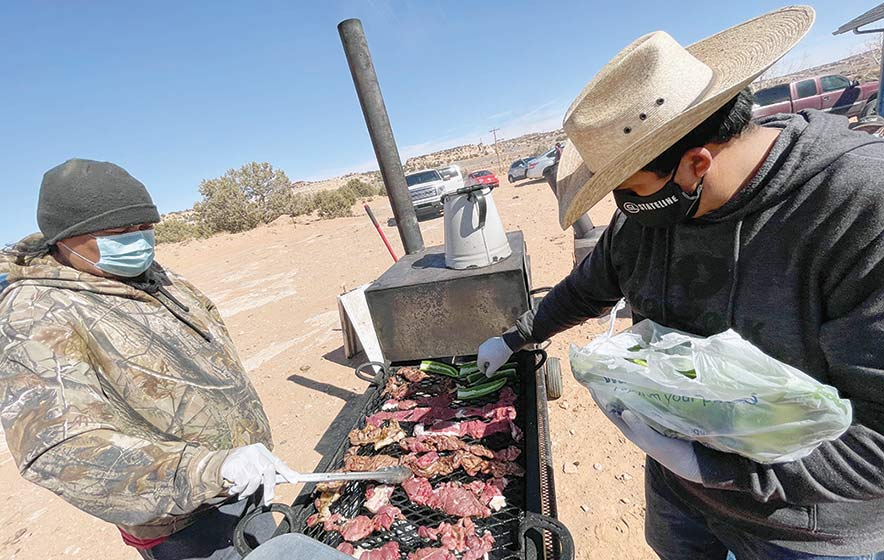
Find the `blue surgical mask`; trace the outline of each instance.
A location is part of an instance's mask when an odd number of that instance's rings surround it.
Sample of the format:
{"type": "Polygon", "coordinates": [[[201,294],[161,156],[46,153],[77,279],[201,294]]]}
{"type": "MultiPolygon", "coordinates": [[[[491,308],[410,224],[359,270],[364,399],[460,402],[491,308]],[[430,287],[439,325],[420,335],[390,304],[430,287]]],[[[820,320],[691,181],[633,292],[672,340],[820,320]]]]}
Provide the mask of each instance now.
{"type": "Polygon", "coordinates": [[[94,236],[97,242],[100,259],[96,262],[91,261],[65,245],[70,251],[99,269],[112,275],[129,278],[138,276],[146,271],[152,265],[154,258],[155,237],[153,229],[102,236],[94,236]]]}

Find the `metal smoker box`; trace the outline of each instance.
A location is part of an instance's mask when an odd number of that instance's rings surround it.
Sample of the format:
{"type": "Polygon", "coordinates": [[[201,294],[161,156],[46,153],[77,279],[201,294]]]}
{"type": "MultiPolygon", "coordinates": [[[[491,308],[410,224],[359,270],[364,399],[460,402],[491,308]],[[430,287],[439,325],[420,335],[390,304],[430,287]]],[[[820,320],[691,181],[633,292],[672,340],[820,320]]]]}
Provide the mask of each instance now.
{"type": "Polygon", "coordinates": [[[462,270],[446,269],[444,246],[430,247],[421,252],[403,257],[365,290],[365,296],[384,358],[388,363],[435,357],[474,354],[478,346],[488,338],[499,335],[509,328],[521,314],[529,309],[530,269],[522,231],[506,233],[513,253],[508,258],[491,266],[462,270]]]}

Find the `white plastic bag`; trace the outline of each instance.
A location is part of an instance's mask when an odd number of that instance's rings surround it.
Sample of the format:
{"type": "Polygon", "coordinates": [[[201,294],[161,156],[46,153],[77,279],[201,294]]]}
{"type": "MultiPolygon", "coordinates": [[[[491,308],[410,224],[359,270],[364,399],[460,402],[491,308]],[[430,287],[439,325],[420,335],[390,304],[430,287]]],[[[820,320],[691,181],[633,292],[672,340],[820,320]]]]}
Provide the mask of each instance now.
{"type": "Polygon", "coordinates": [[[739,454],[760,463],[792,462],[807,455],[824,441],[837,439],[851,425],[852,409],[849,400],[839,398],[836,388],[822,384],[795,368],[770,357],[731,330],[706,338],[682,333],[647,320],[620,334],[613,334],[613,321],[608,333],[582,348],[571,345],[570,360],[574,376],[589,389],[597,403],[606,410],[630,409],[663,435],[696,441],[722,451],[739,454]]]}

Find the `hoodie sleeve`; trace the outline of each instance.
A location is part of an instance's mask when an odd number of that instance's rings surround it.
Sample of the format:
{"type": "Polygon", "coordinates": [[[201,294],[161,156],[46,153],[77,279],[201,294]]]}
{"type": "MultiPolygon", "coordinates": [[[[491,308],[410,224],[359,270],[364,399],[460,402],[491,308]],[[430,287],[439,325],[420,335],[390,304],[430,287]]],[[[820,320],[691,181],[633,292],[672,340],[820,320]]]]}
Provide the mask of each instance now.
{"type": "Polygon", "coordinates": [[[864,501],[884,498],[884,363],[884,234],[861,233],[850,244],[851,251],[842,251],[828,268],[830,272],[822,284],[825,292],[824,311],[827,318],[819,330],[819,342],[828,363],[829,384],[837,388],[842,396],[850,399],[854,412],[853,425],[837,440],[824,443],[803,460],[774,465],[761,465],[735,455],[726,454],[695,444],[703,476],[704,486],[749,492],[761,502],[776,499],[799,505],[845,501],[864,501]]]}
{"type": "Polygon", "coordinates": [[[29,288],[21,288],[4,298],[0,316],[0,416],[9,448],[23,477],[57,494],[76,507],[96,517],[118,525],[137,526],[165,517],[187,514],[205,503],[215,503],[223,490],[219,467],[227,455],[227,451],[212,451],[160,434],[124,404],[112,388],[102,383],[93,366],[86,346],[73,327],[58,320],[58,314],[40,311],[60,303],[29,288]]]}
{"type": "Polygon", "coordinates": [[[602,316],[623,297],[612,261],[612,241],[624,218],[616,212],[611,224],[607,227],[593,251],[544,297],[538,307],[524,313],[513,327],[502,336],[511,349],[516,351],[531,343],[540,343],[561,332],[580,324],[588,319],[602,316]]]}

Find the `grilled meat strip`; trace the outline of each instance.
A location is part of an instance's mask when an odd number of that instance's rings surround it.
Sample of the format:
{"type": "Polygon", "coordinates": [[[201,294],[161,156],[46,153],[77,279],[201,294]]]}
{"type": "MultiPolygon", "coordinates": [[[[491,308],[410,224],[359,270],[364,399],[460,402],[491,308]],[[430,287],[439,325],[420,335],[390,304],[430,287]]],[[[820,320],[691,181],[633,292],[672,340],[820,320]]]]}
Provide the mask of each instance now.
{"type": "Polygon", "coordinates": [[[409,467],[415,475],[428,478],[448,475],[461,468],[472,477],[478,474],[487,474],[497,478],[507,476],[524,477],[524,469],[516,463],[511,461],[502,461],[480,457],[467,450],[458,450],[440,457],[435,451],[421,454],[411,453],[400,458],[382,454],[369,456],[362,456],[357,454],[356,448],[352,448],[345,454],[344,465],[344,470],[351,472],[361,472],[377,470],[381,468],[400,465],[409,467]]]}
{"type": "Polygon", "coordinates": [[[429,434],[424,436],[408,437],[399,441],[400,448],[406,451],[421,453],[433,451],[452,451],[463,450],[477,456],[500,461],[514,461],[520,456],[521,450],[517,447],[511,446],[495,452],[481,444],[470,444],[454,436],[446,435],[429,434]]]}
{"type": "Polygon", "coordinates": [[[379,450],[386,446],[404,439],[406,435],[396,420],[390,420],[388,424],[381,427],[371,425],[367,425],[360,430],[356,428],[349,433],[350,444],[356,446],[373,444],[375,450],[379,450]]]}

